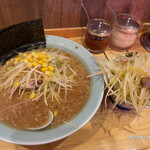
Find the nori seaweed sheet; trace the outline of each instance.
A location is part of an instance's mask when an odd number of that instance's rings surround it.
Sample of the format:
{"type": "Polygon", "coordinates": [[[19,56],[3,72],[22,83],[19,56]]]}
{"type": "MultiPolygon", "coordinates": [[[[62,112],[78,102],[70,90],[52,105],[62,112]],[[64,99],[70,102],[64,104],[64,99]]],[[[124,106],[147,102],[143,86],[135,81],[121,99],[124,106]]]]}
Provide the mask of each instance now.
{"type": "Polygon", "coordinates": [[[13,57],[17,55],[17,52],[23,52],[27,51],[41,47],[46,47],[46,43],[42,19],[35,19],[37,20],[33,20],[24,22],[17,24],[1,29],[0,30],[0,62],[3,64],[8,60],[13,57]]]}

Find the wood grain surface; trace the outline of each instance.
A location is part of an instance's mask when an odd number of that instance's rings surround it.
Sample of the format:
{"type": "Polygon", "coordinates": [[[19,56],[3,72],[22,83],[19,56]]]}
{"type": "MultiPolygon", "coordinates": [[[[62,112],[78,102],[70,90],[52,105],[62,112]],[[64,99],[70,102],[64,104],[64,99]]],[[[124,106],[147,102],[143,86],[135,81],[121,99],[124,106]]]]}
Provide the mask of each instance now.
{"type": "MultiPolygon", "coordinates": [[[[42,18],[44,24],[44,28],[52,28],[73,27],[81,27],[86,26],[87,21],[87,17],[81,5],[81,0],[0,0],[0,28],[6,27],[10,25],[19,23],[24,21],[33,19],[42,18]]],[[[150,8],[150,0],[83,0],[83,2],[87,10],[90,17],[91,18],[102,18],[112,22],[114,17],[111,11],[110,12],[109,4],[115,10],[116,14],[126,12],[124,13],[129,13],[134,15],[138,17],[143,21],[145,22],[149,22],[150,20],[150,12],[149,14],[150,8]]]]}
{"type": "MultiPolygon", "coordinates": [[[[104,97],[102,103],[96,113],[90,121],[78,131],[66,138],[52,143],[42,145],[30,146],[26,146],[13,144],[2,141],[0,141],[0,150],[150,150],[150,109],[148,108],[144,109],[139,118],[134,110],[126,111],[115,108],[113,110],[113,106],[107,98],[107,108],[104,104],[104,97]],[[136,137],[138,139],[130,139],[130,136],[136,137]],[[145,137],[146,138],[140,138],[140,136],[145,137]]],[[[45,33],[52,35],[55,35],[65,37],[67,32],[67,37],[72,40],[82,45],[84,40],[83,35],[84,28],[69,28],[71,29],[65,28],[67,29],[59,29],[50,30],[52,29],[45,30],[45,33]],[[75,37],[76,34],[82,37],[75,37]],[[70,33],[70,38],[68,37],[70,33]]],[[[139,38],[137,38],[136,41],[130,50],[135,51],[140,51],[146,53],[148,52],[142,47],[140,43],[139,38]]],[[[107,46],[106,52],[108,55],[112,52],[116,53],[120,53],[120,51],[117,51],[107,46]]],[[[104,54],[98,54],[99,57],[104,57],[104,54]]]]}

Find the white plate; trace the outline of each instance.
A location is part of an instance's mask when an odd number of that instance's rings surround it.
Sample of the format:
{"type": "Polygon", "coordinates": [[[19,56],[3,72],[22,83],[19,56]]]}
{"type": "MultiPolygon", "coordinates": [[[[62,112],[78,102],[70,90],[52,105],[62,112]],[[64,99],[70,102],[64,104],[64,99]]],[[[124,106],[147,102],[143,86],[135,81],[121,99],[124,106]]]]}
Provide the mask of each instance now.
{"type": "MultiPolygon", "coordinates": [[[[102,75],[98,75],[91,78],[92,86],[90,96],[86,105],[77,116],[68,122],[78,127],[76,128],[75,128],[66,124],[64,124],[58,127],[51,129],[47,130],[35,131],[27,131],[19,130],[3,125],[5,124],[0,124],[0,139],[7,142],[23,145],[35,145],[48,143],[56,141],[66,137],[72,134],[78,130],[88,122],[93,116],[96,112],[100,105],[102,100],[104,89],[104,82],[103,77],[102,75]]],[[[46,38],[46,42],[48,47],[50,47],[53,45],[57,48],[61,48],[71,53],[80,59],[87,68],[89,72],[89,74],[93,74],[94,73],[98,70],[96,61],[92,54],[90,53],[84,48],[80,45],[70,40],[63,38],[60,37],[47,35],[46,38]]]]}

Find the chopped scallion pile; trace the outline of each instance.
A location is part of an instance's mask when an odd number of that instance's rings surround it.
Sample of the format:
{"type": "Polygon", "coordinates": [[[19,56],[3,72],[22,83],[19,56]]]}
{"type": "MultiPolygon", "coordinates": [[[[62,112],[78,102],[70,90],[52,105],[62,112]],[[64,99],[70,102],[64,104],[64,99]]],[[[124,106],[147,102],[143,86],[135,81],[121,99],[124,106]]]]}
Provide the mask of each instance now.
{"type": "Polygon", "coordinates": [[[104,77],[104,80],[106,84],[106,88],[108,88],[108,91],[105,97],[113,95],[115,98],[115,103],[114,107],[117,104],[121,104],[123,103],[133,105],[137,112],[140,113],[143,109],[144,107],[149,106],[150,106],[150,54],[139,53],[139,54],[135,53],[134,52],[132,57],[128,57],[124,54],[115,54],[114,58],[108,57],[108,59],[107,60],[99,57],[97,57],[97,61],[100,66],[101,70],[100,73],[102,73],[104,77]],[[147,83],[148,81],[149,79],[149,84],[147,83]],[[145,85],[142,84],[147,84],[145,85]]]}

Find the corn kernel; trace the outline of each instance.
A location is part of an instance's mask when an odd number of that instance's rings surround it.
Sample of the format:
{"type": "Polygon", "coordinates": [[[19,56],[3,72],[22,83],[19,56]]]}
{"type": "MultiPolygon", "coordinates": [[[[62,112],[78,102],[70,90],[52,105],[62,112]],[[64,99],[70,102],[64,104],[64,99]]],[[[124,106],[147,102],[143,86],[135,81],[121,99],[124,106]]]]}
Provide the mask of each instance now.
{"type": "Polygon", "coordinates": [[[55,69],[51,66],[48,66],[49,70],[52,71],[55,69]]]}
{"type": "Polygon", "coordinates": [[[43,68],[41,69],[43,73],[44,72],[48,70],[48,68],[43,68]]]}
{"type": "Polygon", "coordinates": [[[42,60],[39,60],[38,63],[41,64],[42,64],[42,60]]]}
{"type": "Polygon", "coordinates": [[[33,56],[35,59],[38,59],[38,55],[37,54],[33,56]]]}
{"type": "Polygon", "coordinates": [[[48,66],[47,63],[42,63],[43,68],[44,68],[48,66]]]}
{"type": "Polygon", "coordinates": [[[16,60],[15,59],[14,64],[17,64],[19,62],[16,60]]]}
{"type": "Polygon", "coordinates": [[[39,61],[41,58],[42,58],[40,54],[38,52],[37,57],[39,61]]]}
{"type": "Polygon", "coordinates": [[[43,55],[47,54],[44,52],[43,52],[39,52],[43,55]]]}
{"type": "Polygon", "coordinates": [[[54,116],[57,116],[57,111],[54,111],[54,116]]]}
{"type": "Polygon", "coordinates": [[[31,52],[32,57],[33,56],[36,55],[36,52],[31,52]]]}
{"type": "Polygon", "coordinates": [[[17,81],[14,85],[14,87],[16,87],[21,83],[18,82],[17,81]]]}
{"type": "Polygon", "coordinates": [[[33,66],[35,67],[39,64],[37,62],[33,62],[33,66]]]}
{"type": "Polygon", "coordinates": [[[22,53],[17,54],[20,56],[22,56],[22,53]]]}
{"type": "Polygon", "coordinates": [[[26,57],[28,55],[25,53],[23,53],[23,57],[26,57]]]}
{"type": "Polygon", "coordinates": [[[25,59],[21,59],[20,62],[23,62],[24,60],[25,59]]]}
{"type": "Polygon", "coordinates": [[[6,64],[7,65],[11,62],[9,61],[7,61],[6,64]]]}
{"type": "Polygon", "coordinates": [[[47,60],[44,56],[42,59],[43,63],[46,62],[47,62],[47,60]]]}
{"type": "Polygon", "coordinates": [[[34,92],[30,94],[30,99],[36,98],[35,97],[35,93],[34,92]]]}
{"type": "Polygon", "coordinates": [[[46,58],[50,58],[51,56],[50,55],[46,55],[46,58]]]}
{"type": "Polygon", "coordinates": [[[28,60],[24,59],[23,62],[27,64],[28,62],[28,60]]]}
{"type": "Polygon", "coordinates": [[[51,72],[49,71],[45,71],[45,73],[47,76],[51,76],[51,72]]]}
{"type": "Polygon", "coordinates": [[[18,61],[22,59],[20,57],[16,57],[16,61],[17,59],[18,61]]]}
{"type": "Polygon", "coordinates": [[[30,68],[32,67],[32,63],[30,61],[27,66],[30,68]]]}
{"type": "Polygon", "coordinates": [[[32,57],[30,54],[25,58],[28,60],[32,57]]]}
{"type": "Polygon", "coordinates": [[[8,66],[7,71],[9,71],[13,68],[9,67],[8,66]]]}
{"type": "Polygon", "coordinates": [[[31,58],[27,59],[31,62],[33,62],[33,59],[31,58]]]}

